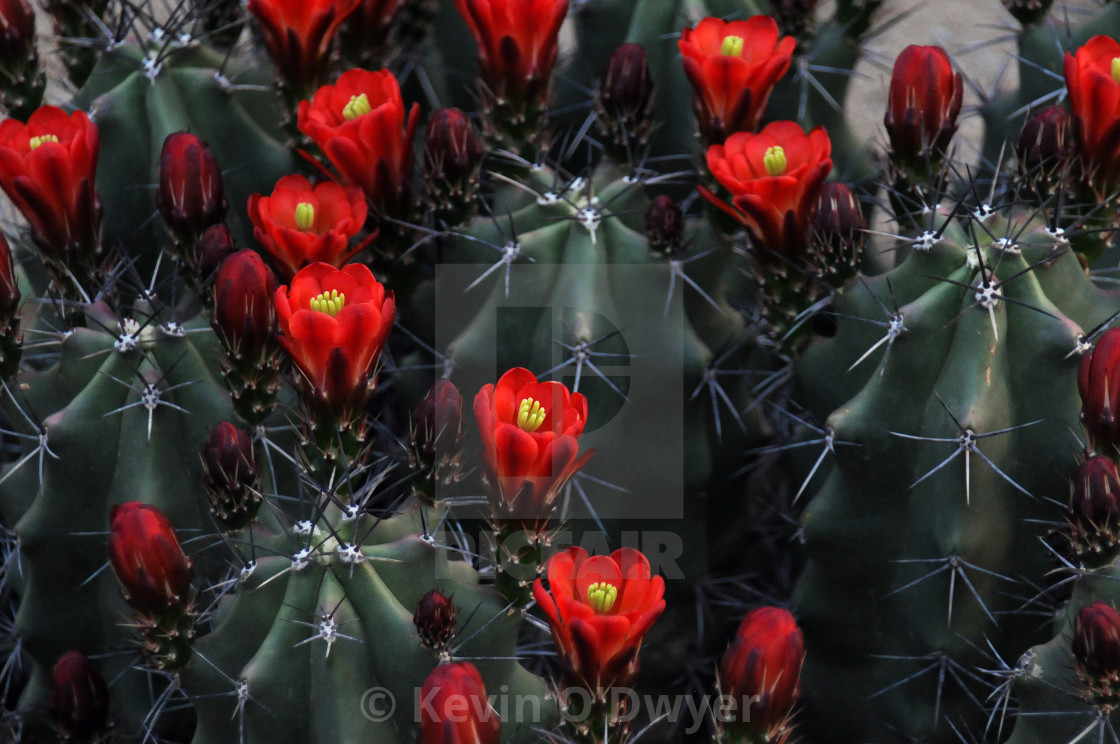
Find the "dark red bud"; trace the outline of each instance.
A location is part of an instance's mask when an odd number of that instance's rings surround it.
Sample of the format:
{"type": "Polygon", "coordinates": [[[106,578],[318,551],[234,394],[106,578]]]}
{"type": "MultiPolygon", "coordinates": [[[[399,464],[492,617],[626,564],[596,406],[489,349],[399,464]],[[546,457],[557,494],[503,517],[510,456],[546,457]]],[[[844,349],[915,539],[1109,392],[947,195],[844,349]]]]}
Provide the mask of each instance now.
{"type": "Polygon", "coordinates": [[[466,114],[456,108],[441,108],[432,113],[425,138],[425,170],[432,181],[443,181],[456,186],[477,180],[478,172],[485,150],[483,143],[466,114]]]}
{"type": "Polygon", "coordinates": [[[4,235],[0,232],[0,328],[10,328],[16,317],[21,295],[15,275],[14,260],[8,243],[4,235]]]}
{"type": "Polygon", "coordinates": [[[660,195],[653,199],[645,215],[646,234],[649,241],[650,250],[667,254],[671,257],[676,255],[681,250],[685,223],[685,218],[680,208],[670,196],[660,195]]]}
{"type": "Polygon", "coordinates": [[[53,667],[50,682],[49,708],[55,721],[68,741],[96,741],[110,729],[110,700],[108,686],[102,676],[81,651],[73,650],[62,655],[53,667]]]}
{"type": "Polygon", "coordinates": [[[437,665],[421,687],[419,712],[421,728],[416,744],[499,744],[501,737],[501,718],[489,704],[484,683],[476,667],[468,661],[437,665]]]}
{"type": "Polygon", "coordinates": [[[1101,682],[1120,673],[1120,612],[1104,602],[1098,601],[1081,609],[1076,619],[1072,649],[1081,671],[1093,682],[1101,682]]]}
{"type": "Polygon", "coordinates": [[[223,262],[236,251],[232,233],[223,222],[206,229],[199,238],[195,246],[195,275],[202,283],[213,278],[223,262]]]}
{"type": "Polygon", "coordinates": [[[35,39],[34,11],[25,0],[0,0],[0,69],[10,73],[22,70],[29,58],[34,58],[36,54],[35,39]]]}
{"type": "Polygon", "coordinates": [[[1111,328],[1103,334],[1093,349],[1082,357],[1078,374],[1078,388],[1083,403],[1081,417],[1092,445],[1099,449],[1109,450],[1120,444],[1120,424],[1117,420],[1120,409],[1120,328],[1111,328]]]}
{"type": "Polygon", "coordinates": [[[177,132],[168,136],[164,142],[160,157],[159,180],[156,203],[167,226],[178,241],[191,244],[209,227],[220,222],[224,217],[227,207],[220,166],[205,142],[189,132],[177,132]]]}
{"type": "Polygon", "coordinates": [[[654,84],[644,48],[637,43],[628,43],[617,48],[611,55],[597,92],[596,105],[600,125],[611,145],[620,152],[615,155],[635,162],[641,155],[641,149],[648,141],[652,126],[654,84]]]}
{"type": "Polygon", "coordinates": [[[823,273],[843,273],[857,266],[864,242],[867,223],[856,195],[843,183],[831,182],[824,185],[813,222],[814,246],[818,254],[819,270],[823,273]]]}
{"type": "Polygon", "coordinates": [[[278,285],[275,275],[254,250],[242,250],[231,255],[221,264],[214,288],[214,307],[211,324],[233,360],[263,361],[274,351],[277,319],[272,299],[278,285]]]}
{"type": "Polygon", "coordinates": [[[1061,177],[1073,153],[1073,144],[1069,114],[1063,106],[1052,105],[1035,113],[1027,119],[1021,132],[1013,146],[1018,158],[1020,173],[1038,187],[1050,186],[1061,177]]]}
{"type": "Polygon", "coordinates": [[[127,502],[112,507],[110,514],[111,528],[109,543],[110,562],[120,582],[127,601],[137,612],[154,615],[167,615],[182,611],[189,600],[190,583],[192,573],[191,562],[183,552],[171,523],[159,508],[138,502],[127,502]]]}
{"type": "Polygon", "coordinates": [[[446,645],[455,635],[457,619],[457,610],[450,599],[436,590],[430,590],[420,601],[414,616],[414,623],[421,641],[426,646],[439,649],[446,645]]]}
{"type": "Polygon", "coordinates": [[[211,509],[215,516],[231,529],[238,529],[248,524],[256,515],[262,500],[260,489],[260,468],[255,456],[252,441],[246,433],[228,422],[222,421],[213,428],[202,450],[202,457],[204,469],[203,483],[208,495],[211,509]]]}
{"type": "Polygon", "coordinates": [[[410,436],[410,465],[424,482],[416,485],[431,498],[436,496],[435,490],[437,486],[450,484],[458,479],[460,472],[461,456],[465,440],[462,397],[455,385],[448,380],[440,379],[429,391],[413,412],[410,436]]]}

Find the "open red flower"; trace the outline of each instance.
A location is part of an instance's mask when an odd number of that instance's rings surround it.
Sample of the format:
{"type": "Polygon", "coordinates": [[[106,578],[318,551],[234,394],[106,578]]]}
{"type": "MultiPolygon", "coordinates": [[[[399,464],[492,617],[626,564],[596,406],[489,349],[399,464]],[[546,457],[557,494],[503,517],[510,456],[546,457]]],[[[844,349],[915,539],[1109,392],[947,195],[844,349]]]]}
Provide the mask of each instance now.
{"type": "Polygon", "coordinates": [[[582,686],[602,701],[611,687],[630,684],[638,672],[638,653],[644,636],[664,610],[664,580],[659,576],[652,576],[649,561],[641,552],[632,548],[623,548],[608,556],[590,556],[582,548],[574,547],[552,556],[547,565],[548,592],[539,578],[534,582],[533,595],[547,617],[563,668],[566,684],[582,686]]]}
{"type": "Polygon", "coordinates": [[[422,686],[418,703],[421,728],[416,744],[499,744],[501,731],[501,719],[489,702],[483,681],[476,667],[469,662],[455,662],[436,666],[422,686]]]}
{"type": "Polygon", "coordinates": [[[1066,53],[1064,60],[1064,71],[1069,97],[1075,146],[1081,159],[1083,169],[1096,193],[1102,198],[1110,196],[1120,187],[1120,43],[1109,36],[1094,36],[1074,53],[1066,53]]]}
{"type": "Polygon", "coordinates": [[[331,45],[340,25],[357,6],[360,0],[248,0],[248,9],[258,21],[267,50],[280,78],[298,94],[308,93],[326,79],[330,60],[331,45]]]}
{"type": "Polygon", "coordinates": [[[1103,334],[1093,349],[1081,358],[1078,375],[1078,387],[1082,403],[1081,420],[1087,431],[1091,446],[1105,451],[1120,446],[1120,328],[1111,328],[1103,334]]]}
{"type": "Polygon", "coordinates": [[[927,162],[939,163],[958,127],[957,119],[962,105],[963,85],[961,74],[954,72],[948,55],[941,47],[910,45],[900,53],[894,64],[890,86],[885,124],[894,158],[915,168],[923,168],[927,162]]]}
{"type": "Polygon", "coordinates": [[[347,184],[359,186],[376,212],[383,215],[406,213],[413,161],[412,146],[419,118],[419,105],[414,103],[406,120],[404,103],[397,80],[388,70],[372,71],[354,69],[343,73],[335,84],[319,88],[312,100],[300,102],[297,118],[298,128],[315,142],[347,184]]]}
{"type": "Polygon", "coordinates": [[[789,68],[797,40],[790,36],[781,37],[777,23],[769,16],[759,15],[748,19],[726,22],[718,18],[705,18],[693,29],[683,29],[679,43],[685,71],[695,91],[694,105],[704,146],[723,143],[733,132],[755,131],[773,88],[789,68]]]}
{"type": "Polygon", "coordinates": [[[346,421],[360,409],[368,396],[373,367],[388,337],[396,316],[394,298],[363,264],[352,264],[340,269],[324,263],[315,263],[299,271],[292,280],[291,286],[281,286],[275,293],[275,304],[282,335],[280,339],[308,387],[312,407],[346,421]]]}
{"type": "Polygon", "coordinates": [[[580,455],[578,440],[587,420],[587,399],[581,394],[571,392],[560,382],[541,382],[526,368],[514,368],[503,374],[496,385],[488,384],[481,389],[474,399],[474,411],[484,449],[483,464],[490,492],[493,517],[500,522],[516,518],[535,531],[540,530],[556,507],[555,501],[559,488],[591,458],[593,450],[580,455]]]}
{"type": "Polygon", "coordinates": [[[183,552],[171,523],[161,510],[153,506],[133,501],[113,506],[110,512],[109,556],[112,567],[120,582],[127,601],[138,612],[154,615],[165,615],[183,610],[188,598],[192,571],[191,562],[183,552]]]}
{"type": "Polygon", "coordinates": [[[701,186],[701,193],[714,204],[739,219],[751,234],[759,257],[764,261],[801,255],[809,244],[812,222],[825,181],[832,167],[830,156],[831,144],[824,127],[818,127],[806,134],[796,122],[778,121],[770,124],[757,134],[742,132],[731,135],[723,145],[714,145],[707,150],[707,163],[712,175],[732,194],[734,209],[701,186]]]}
{"type": "Polygon", "coordinates": [[[790,712],[799,695],[801,669],[804,658],[803,636],[792,615],[786,610],[774,607],[763,607],[750,612],[742,620],[735,637],[721,660],[719,674],[721,693],[731,698],[732,708],[726,712],[732,728],[748,741],[782,741],[778,734],[788,728],[790,712]]]}
{"type": "Polygon", "coordinates": [[[58,107],[44,106],[33,112],[26,124],[11,118],[0,122],[0,186],[30,224],[33,239],[50,261],[64,265],[72,260],[90,262],[99,249],[100,231],[100,202],[95,190],[95,178],[99,147],[99,131],[83,111],[76,111],[69,115],[58,107]]]}
{"type": "Polygon", "coordinates": [[[455,0],[456,6],[477,42],[479,66],[488,94],[499,100],[509,100],[518,104],[543,103],[546,98],[551,74],[558,52],[558,35],[568,10],[568,0],[455,0]]]}
{"type": "Polygon", "coordinates": [[[279,180],[270,196],[251,195],[248,204],[248,214],[254,226],[254,235],[283,276],[283,280],[288,281],[302,268],[314,262],[326,263],[337,268],[343,266],[353,255],[362,250],[372,237],[353,246],[348,241],[362,229],[367,213],[367,204],[360,188],[344,187],[332,182],[323,182],[313,187],[306,177],[299,175],[288,175],[279,180]]]}

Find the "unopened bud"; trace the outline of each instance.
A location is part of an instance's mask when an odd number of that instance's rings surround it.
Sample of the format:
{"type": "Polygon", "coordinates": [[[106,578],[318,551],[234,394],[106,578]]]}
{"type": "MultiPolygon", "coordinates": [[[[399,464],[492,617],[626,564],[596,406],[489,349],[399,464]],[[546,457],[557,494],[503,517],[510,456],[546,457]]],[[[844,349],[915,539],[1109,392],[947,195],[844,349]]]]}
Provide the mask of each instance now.
{"type": "Polygon", "coordinates": [[[413,412],[410,439],[410,465],[417,473],[415,487],[430,498],[435,498],[439,487],[452,485],[457,482],[461,474],[461,458],[465,437],[461,395],[455,385],[447,380],[438,380],[413,412]]]}
{"type": "Polygon", "coordinates": [[[1073,144],[1069,114],[1063,106],[1053,105],[1039,111],[1029,117],[1014,144],[1014,149],[1018,158],[1020,174],[1045,196],[1067,175],[1065,171],[1071,162],[1073,144]]]}
{"type": "Polygon", "coordinates": [[[211,510],[229,529],[239,529],[249,524],[255,517],[262,500],[260,489],[260,468],[254,453],[252,440],[240,429],[223,420],[213,428],[202,450],[202,457],[204,469],[203,483],[208,495],[211,510]]]}
{"type": "Polygon", "coordinates": [[[126,599],[137,612],[148,615],[167,615],[180,613],[188,603],[192,571],[191,562],[183,552],[171,523],[162,511],[153,506],[134,501],[113,506],[110,513],[111,527],[109,542],[110,563],[119,580],[126,599]]]}
{"type": "Polygon", "coordinates": [[[634,162],[641,158],[643,148],[648,144],[653,122],[654,84],[644,47],[635,43],[628,43],[617,48],[610,57],[596,96],[596,107],[600,128],[605,135],[613,157],[624,162],[634,162]]]}
{"type": "Polygon", "coordinates": [[[456,631],[457,617],[457,610],[450,599],[436,590],[430,590],[420,601],[414,616],[414,623],[421,641],[424,645],[432,648],[441,649],[454,637],[456,631]]]}
{"type": "Polygon", "coordinates": [[[110,699],[108,687],[103,677],[81,651],[73,650],[62,655],[55,664],[51,673],[49,707],[52,717],[63,735],[65,741],[100,741],[110,728],[110,699]]]}
{"type": "Polygon", "coordinates": [[[224,191],[220,166],[205,142],[189,132],[177,132],[168,136],[164,142],[160,157],[157,203],[161,214],[174,238],[182,247],[189,259],[193,250],[193,244],[207,228],[222,221],[228,206],[224,191]]]}
{"type": "Polygon", "coordinates": [[[208,228],[199,238],[195,245],[195,275],[201,288],[215,277],[218,270],[227,257],[233,254],[236,250],[231,232],[223,222],[208,228]]]}
{"type": "Polygon", "coordinates": [[[672,257],[679,253],[682,245],[685,222],[684,216],[681,210],[674,200],[669,195],[659,195],[653,199],[645,215],[646,234],[651,251],[660,252],[672,257]]]}
{"type": "Polygon", "coordinates": [[[855,272],[861,256],[867,224],[857,197],[845,184],[837,182],[825,183],[813,221],[813,264],[819,275],[836,274],[846,278],[855,272]]]}
{"type": "Polygon", "coordinates": [[[455,108],[441,108],[432,114],[425,138],[424,153],[424,173],[430,197],[435,207],[437,219],[449,225],[460,224],[474,214],[479,183],[479,171],[485,151],[484,144],[466,114],[455,108]]]}
{"type": "Polygon", "coordinates": [[[1072,647],[1079,675],[1093,694],[1107,698],[1116,694],[1117,678],[1120,673],[1120,613],[1104,601],[1097,601],[1081,609],[1076,618],[1072,647]]]}

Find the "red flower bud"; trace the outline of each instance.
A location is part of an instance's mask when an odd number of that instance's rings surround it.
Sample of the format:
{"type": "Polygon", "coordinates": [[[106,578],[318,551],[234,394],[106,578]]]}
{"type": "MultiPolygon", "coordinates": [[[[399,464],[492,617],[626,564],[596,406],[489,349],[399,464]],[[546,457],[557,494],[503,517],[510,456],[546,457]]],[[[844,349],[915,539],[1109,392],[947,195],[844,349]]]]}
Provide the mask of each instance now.
{"type": "Polygon", "coordinates": [[[1027,119],[1021,132],[1013,145],[1018,159],[1020,173],[1037,188],[1048,192],[1066,175],[1073,149],[1069,115],[1063,106],[1053,105],[1036,112],[1027,119]]]}
{"type": "Polygon", "coordinates": [[[47,259],[66,275],[62,267],[91,267],[100,248],[100,202],[95,190],[95,178],[99,146],[99,131],[82,110],[68,115],[58,107],[44,106],[35,111],[26,124],[10,118],[0,122],[0,186],[31,225],[32,237],[47,259]]]}
{"type": "Polygon", "coordinates": [[[608,556],[590,556],[582,548],[574,547],[552,556],[547,565],[548,592],[539,578],[534,582],[533,595],[547,617],[562,665],[566,684],[579,686],[591,692],[597,701],[605,700],[609,689],[616,686],[625,686],[632,682],[638,672],[638,654],[644,636],[665,608],[663,578],[652,575],[649,562],[641,552],[631,548],[623,548],[608,556]]]}
{"type": "Polygon", "coordinates": [[[466,115],[458,108],[442,108],[432,112],[425,138],[425,149],[424,168],[430,182],[462,187],[477,183],[479,169],[485,150],[483,143],[466,115]]]}
{"type": "Polygon", "coordinates": [[[818,255],[814,259],[818,273],[849,276],[858,265],[867,227],[858,199],[846,184],[831,182],[824,185],[812,224],[815,251],[818,255]]]}
{"type": "Polygon", "coordinates": [[[1066,53],[1064,60],[1064,73],[1069,96],[1074,144],[1081,161],[1081,168],[1100,199],[1111,197],[1120,186],[1120,61],[1120,43],[1109,36],[1094,36],[1074,53],[1066,53]]]}
{"type": "Polygon", "coordinates": [[[426,646],[438,649],[442,648],[455,636],[457,619],[457,610],[450,599],[436,590],[431,590],[421,598],[414,616],[413,621],[422,643],[426,646]]]}
{"type": "Polygon", "coordinates": [[[455,0],[455,4],[477,43],[478,61],[487,96],[497,100],[509,100],[516,106],[544,104],[547,100],[551,74],[558,52],[558,35],[568,10],[568,0],[455,0]]]}
{"type": "Polygon", "coordinates": [[[832,167],[830,139],[823,127],[817,127],[806,135],[797,123],[779,120],[770,124],[757,134],[742,132],[731,135],[725,144],[709,147],[706,162],[712,175],[732,194],[734,209],[701,186],[701,193],[714,204],[740,220],[750,233],[760,260],[773,263],[803,255],[810,243],[811,225],[825,181],[832,167]]]}
{"type": "Polygon", "coordinates": [[[727,716],[735,721],[728,726],[736,735],[751,741],[781,741],[780,734],[788,729],[791,710],[799,695],[801,667],[804,659],[803,636],[791,614],[782,608],[762,607],[751,612],[742,620],[735,637],[722,658],[719,670],[720,693],[732,697],[733,705],[727,716]]]}
{"type": "Polygon", "coordinates": [[[255,456],[252,441],[245,432],[226,421],[221,421],[212,429],[202,450],[202,458],[204,470],[203,484],[207,492],[211,509],[215,516],[231,529],[239,529],[252,521],[255,517],[262,500],[260,489],[260,468],[255,456]]]}
{"type": "Polygon", "coordinates": [[[313,186],[303,175],[288,175],[277,181],[271,196],[253,194],[248,200],[248,214],[254,225],[254,235],[276,267],[284,281],[289,281],[299,270],[312,263],[321,262],[339,268],[368,244],[369,239],[350,247],[349,242],[363,227],[367,212],[367,206],[361,188],[344,187],[329,181],[313,186]]]}
{"type": "Polygon", "coordinates": [[[329,67],[332,42],[341,24],[358,5],[359,0],[248,0],[248,10],[257,19],[269,56],[276,68],[279,78],[299,96],[308,94],[326,79],[329,67]]]}
{"type": "Polygon", "coordinates": [[[1104,602],[1098,601],[1081,609],[1076,619],[1072,647],[1073,653],[1078,663],[1078,670],[1093,687],[1100,689],[1114,686],[1120,673],[1120,612],[1104,602]]]}
{"type": "Polygon", "coordinates": [[[440,108],[431,115],[425,139],[424,156],[424,173],[429,195],[435,206],[437,219],[449,225],[460,224],[473,214],[479,182],[479,171],[485,151],[483,143],[467,116],[457,108],[440,108]]]}
{"type": "Polygon", "coordinates": [[[334,85],[323,86],[316,91],[312,100],[300,102],[297,117],[299,130],[315,142],[341,176],[344,183],[358,186],[363,190],[373,209],[380,215],[400,216],[409,212],[409,199],[412,168],[412,145],[419,116],[419,106],[414,103],[406,120],[404,103],[397,80],[388,70],[372,71],[353,69],[342,74],[334,85]]]}
{"type": "Polygon", "coordinates": [[[53,667],[50,682],[49,708],[52,716],[67,741],[100,741],[110,728],[110,699],[108,687],[104,679],[83,652],[72,650],[62,655],[53,667]]]}
{"type": "Polygon", "coordinates": [[[0,0],[0,69],[9,75],[9,82],[16,77],[11,73],[19,73],[28,60],[36,56],[35,37],[35,13],[26,0],[0,0]]]}
{"type": "Polygon", "coordinates": [[[796,43],[795,39],[789,36],[781,38],[777,24],[772,17],[759,15],[745,20],[723,21],[717,18],[705,18],[693,29],[683,29],[679,43],[685,71],[695,91],[694,104],[702,141],[705,147],[722,143],[734,132],[752,132],[756,130],[772,89],[789,68],[796,43]]]}
{"type": "Polygon", "coordinates": [[[1085,354],[1081,360],[1078,373],[1078,387],[1082,402],[1081,420],[1087,431],[1091,445],[1099,449],[1109,449],[1120,446],[1120,372],[1120,328],[1112,328],[1105,332],[1097,342],[1093,350],[1085,354]]]}
{"type": "Polygon", "coordinates": [[[431,498],[435,498],[438,486],[450,484],[458,480],[460,474],[461,456],[465,438],[464,423],[462,413],[462,397],[454,384],[447,380],[438,380],[413,411],[410,438],[410,465],[418,472],[417,477],[422,480],[416,487],[431,498]]]}
{"type": "Polygon", "coordinates": [[[277,281],[273,273],[255,251],[243,250],[233,254],[222,263],[214,286],[214,307],[211,324],[234,362],[263,363],[273,352],[277,321],[272,299],[277,287],[277,281]]]}
{"type": "Polygon", "coordinates": [[[164,141],[160,157],[157,204],[164,221],[177,242],[185,244],[188,254],[192,251],[194,242],[208,228],[222,221],[228,206],[224,191],[220,166],[205,142],[190,132],[177,132],[168,136],[164,141]]]}
{"type": "Polygon", "coordinates": [[[504,373],[496,385],[488,384],[481,389],[474,400],[474,412],[484,448],[483,465],[490,493],[492,516],[501,523],[510,519],[522,520],[526,529],[536,532],[542,529],[557,506],[556,499],[559,490],[590,458],[593,451],[579,455],[578,439],[587,420],[587,399],[581,394],[571,392],[560,382],[541,382],[526,368],[514,368],[504,373]]]}
{"type": "Polygon", "coordinates": [[[595,102],[599,125],[606,136],[608,145],[613,149],[612,156],[624,162],[638,161],[649,138],[653,125],[654,84],[644,48],[640,44],[628,43],[619,47],[612,53],[598,88],[595,102]]]}
{"type": "Polygon", "coordinates": [[[949,57],[941,47],[910,45],[904,49],[895,62],[890,85],[885,123],[894,159],[910,167],[921,169],[928,163],[936,165],[940,163],[957,129],[957,119],[962,105],[963,83],[961,75],[953,71],[949,57]]]}
{"type": "Polygon", "coordinates": [[[383,62],[389,51],[390,33],[402,10],[406,5],[406,0],[360,0],[357,8],[346,19],[339,34],[344,57],[355,66],[365,66],[369,64],[383,62]]]}
{"type": "Polygon", "coordinates": [[[681,249],[685,221],[683,213],[672,197],[665,195],[659,195],[653,199],[645,215],[645,224],[650,250],[664,253],[670,256],[677,254],[681,249]]]}
{"type": "Polygon", "coordinates": [[[204,283],[214,278],[223,262],[236,251],[232,235],[224,223],[212,226],[202,233],[195,245],[195,276],[204,283]]]}
{"type": "Polygon", "coordinates": [[[435,667],[421,688],[419,706],[421,729],[416,744],[499,744],[501,732],[501,722],[498,713],[490,706],[483,681],[476,667],[469,662],[455,662],[435,667]]]}
{"type": "Polygon", "coordinates": [[[314,263],[297,273],[289,286],[282,286],[275,292],[274,301],[283,336],[279,339],[302,376],[304,399],[311,409],[347,422],[361,410],[368,396],[373,368],[393,326],[396,314],[394,298],[363,264],[352,264],[340,269],[321,263],[314,263]]]}
{"type": "Polygon", "coordinates": [[[151,615],[164,615],[181,612],[188,601],[192,570],[190,561],[182,550],[174,530],[166,516],[156,507],[134,501],[113,506],[110,511],[111,529],[109,541],[110,562],[129,604],[140,613],[151,615]]]}
{"type": "Polygon", "coordinates": [[[4,235],[0,232],[0,334],[13,329],[13,324],[17,319],[17,313],[21,298],[21,294],[15,275],[14,262],[8,241],[4,235]]]}

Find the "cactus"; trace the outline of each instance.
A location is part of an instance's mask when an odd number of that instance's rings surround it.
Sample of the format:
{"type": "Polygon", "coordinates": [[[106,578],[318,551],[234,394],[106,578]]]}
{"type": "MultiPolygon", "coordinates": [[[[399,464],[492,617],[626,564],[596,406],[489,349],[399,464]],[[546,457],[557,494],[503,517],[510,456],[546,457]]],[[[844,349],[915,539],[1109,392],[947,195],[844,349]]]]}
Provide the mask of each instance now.
{"type": "Polygon", "coordinates": [[[27,223],[5,219],[0,247],[0,548],[0,737],[3,741],[504,742],[1069,741],[1117,738],[1109,718],[1119,699],[1117,407],[1112,405],[1120,296],[1108,285],[1119,183],[1120,45],[1114,3],[1069,29],[1047,3],[1005,2],[1018,21],[1019,89],[982,94],[983,162],[964,165],[956,135],[967,70],[941,48],[911,46],[896,59],[885,120],[888,147],[845,122],[849,80],[871,37],[891,22],[881,2],[762,0],[318,0],[282,6],[273,2],[47,3],[60,60],[34,47],[22,0],[0,1],[22,20],[0,39],[6,120],[0,123],[0,186],[27,223]]]}

